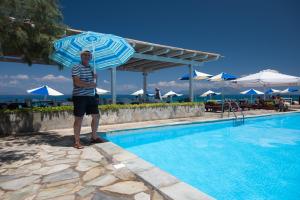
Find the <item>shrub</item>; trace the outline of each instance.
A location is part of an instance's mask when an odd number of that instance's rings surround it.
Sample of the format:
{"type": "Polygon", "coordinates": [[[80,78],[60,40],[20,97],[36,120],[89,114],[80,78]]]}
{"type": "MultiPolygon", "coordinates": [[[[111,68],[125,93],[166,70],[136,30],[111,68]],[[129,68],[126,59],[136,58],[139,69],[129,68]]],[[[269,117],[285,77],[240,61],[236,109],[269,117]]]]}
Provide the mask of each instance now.
{"type": "MultiPolygon", "coordinates": [[[[203,103],[195,102],[186,102],[182,103],[155,103],[139,104],[131,105],[133,104],[128,104],[120,105],[116,104],[104,105],[99,105],[98,107],[100,111],[110,111],[108,110],[116,111],[120,109],[129,109],[148,108],[166,107],[171,106],[175,107],[178,106],[192,106],[203,105],[203,103]]],[[[43,107],[25,108],[13,110],[3,109],[5,110],[0,110],[0,113],[8,113],[27,112],[50,112],[69,111],[73,111],[73,106],[59,106],[55,107],[43,107]]]]}

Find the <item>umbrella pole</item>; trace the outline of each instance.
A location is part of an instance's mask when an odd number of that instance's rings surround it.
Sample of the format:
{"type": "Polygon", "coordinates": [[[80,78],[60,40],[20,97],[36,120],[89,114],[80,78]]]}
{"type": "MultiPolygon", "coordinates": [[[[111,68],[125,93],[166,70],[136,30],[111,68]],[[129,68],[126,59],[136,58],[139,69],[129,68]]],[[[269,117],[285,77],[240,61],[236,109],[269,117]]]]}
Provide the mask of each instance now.
{"type": "Polygon", "coordinates": [[[223,119],[224,107],[224,88],[222,86],[222,117],[223,119]]]}

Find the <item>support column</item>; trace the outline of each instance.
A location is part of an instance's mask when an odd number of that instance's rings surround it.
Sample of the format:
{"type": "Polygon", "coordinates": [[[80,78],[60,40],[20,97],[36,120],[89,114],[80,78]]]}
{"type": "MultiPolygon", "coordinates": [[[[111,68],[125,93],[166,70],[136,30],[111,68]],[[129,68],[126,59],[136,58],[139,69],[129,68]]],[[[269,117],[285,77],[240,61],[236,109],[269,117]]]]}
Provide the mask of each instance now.
{"type": "Polygon", "coordinates": [[[112,104],[116,104],[116,68],[114,67],[115,68],[111,68],[111,90],[112,100],[112,104]]]}
{"type": "Polygon", "coordinates": [[[193,85],[193,66],[191,65],[189,65],[189,98],[190,102],[193,102],[194,100],[193,85]]]}
{"type": "Polygon", "coordinates": [[[144,92],[143,99],[146,100],[147,98],[147,92],[148,94],[147,89],[147,79],[148,73],[147,72],[143,72],[143,88],[144,92]]]}

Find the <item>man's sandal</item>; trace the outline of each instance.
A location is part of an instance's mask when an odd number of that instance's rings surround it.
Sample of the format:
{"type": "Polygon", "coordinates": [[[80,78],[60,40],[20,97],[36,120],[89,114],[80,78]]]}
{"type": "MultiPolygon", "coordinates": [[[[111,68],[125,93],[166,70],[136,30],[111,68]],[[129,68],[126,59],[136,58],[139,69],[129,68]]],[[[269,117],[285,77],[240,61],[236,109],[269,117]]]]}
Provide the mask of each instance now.
{"type": "Polygon", "coordinates": [[[80,144],[74,144],[74,148],[79,149],[83,149],[84,147],[80,144]]]}

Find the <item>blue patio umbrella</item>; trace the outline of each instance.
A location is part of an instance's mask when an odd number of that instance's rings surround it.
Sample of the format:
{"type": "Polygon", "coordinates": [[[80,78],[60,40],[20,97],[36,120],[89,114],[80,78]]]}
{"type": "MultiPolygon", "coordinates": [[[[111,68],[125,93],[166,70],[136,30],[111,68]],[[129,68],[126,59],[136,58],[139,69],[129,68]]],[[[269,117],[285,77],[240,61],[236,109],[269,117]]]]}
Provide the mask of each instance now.
{"type": "Polygon", "coordinates": [[[36,88],[28,90],[27,89],[27,93],[32,94],[39,95],[43,95],[45,100],[47,96],[60,96],[64,95],[64,94],[60,92],[53,89],[46,85],[43,85],[43,86],[36,88]]]}
{"type": "MultiPolygon", "coordinates": [[[[216,82],[224,81],[235,80],[237,77],[234,75],[223,72],[221,72],[221,73],[212,77],[207,80],[216,82]]],[[[223,102],[224,102],[224,95],[223,86],[222,88],[222,102],[223,102]]],[[[222,112],[223,110],[223,103],[222,103],[222,112]]]]}
{"type": "Polygon", "coordinates": [[[241,92],[241,94],[248,95],[252,96],[251,97],[251,102],[252,104],[252,99],[253,95],[263,95],[264,93],[260,91],[254,89],[251,89],[241,92]]]}
{"type": "Polygon", "coordinates": [[[238,78],[234,75],[223,72],[219,74],[212,77],[207,80],[211,81],[224,81],[237,79],[238,78]]]}
{"type": "MultiPolygon", "coordinates": [[[[212,75],[197,71],[198,70],[194,70],[193,73],[193,79],[198,80],[204,80],[209,78],[213,76],[212,75]]],[[[189,80],[190,75],[188,74],[187,74],[183,75],[183,76],[178,79],[180,80],[189,80]]]]}
{"type": "Polygon", "coordinates": [[[265,94],[269,94],[268,95],[276,93],[280,93],[281,91],[280,90],[276,90],[276,89],[271,88],[269,89],[266,91],[265,90],[265,94]]]}
{"type": "Polygon", "coordinates": [[[280,92],[282,93],[291,93],[299,91],[297,88],[292,88],[290,87],[282,91],[280,92]]]}
{"type": "Polygon", "coordinates": [[[130,44],[123,38],[113,35],[109,34],[105,34],[87,31],[89,32],[83,32],[83,33],[66,37],[58,40],[54,42],[54,51],[50,57],[53,60],[59,64],[68,67],[72,67],[77,64],[81,61],[80,53],[85,50],[89,50],[92,54],[91,65],[95,69],[105,69],[109,68],[116,67],[125,63],[133,56],[134,50],[130,44]]]}

